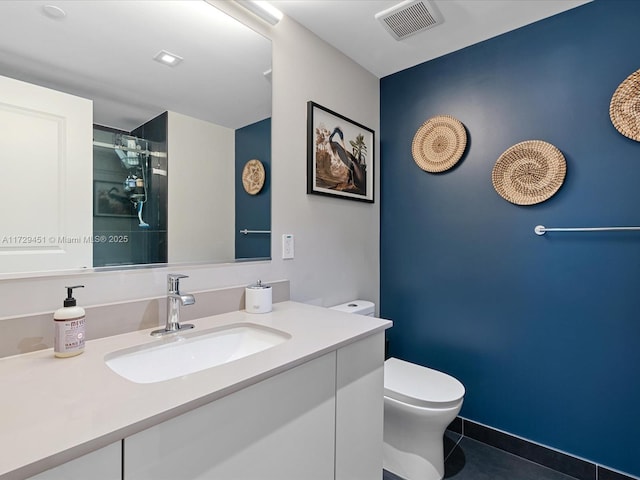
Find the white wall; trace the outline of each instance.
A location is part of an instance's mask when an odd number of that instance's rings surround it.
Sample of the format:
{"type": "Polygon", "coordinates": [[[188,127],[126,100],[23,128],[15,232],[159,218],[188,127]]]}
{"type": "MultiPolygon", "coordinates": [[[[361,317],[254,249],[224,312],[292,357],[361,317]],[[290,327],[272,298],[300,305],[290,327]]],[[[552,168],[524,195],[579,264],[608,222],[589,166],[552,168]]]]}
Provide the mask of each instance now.
{"type": "MultiPolygon", "coordinates": [[[[379,84],[378,79],[322,41],[300,25],[285,17],[273,32],[274,51],[273,72],[274,85],[273,100],[273,215],[273,257],[281,256],[279,239],[283,233],[294,233],[296,258],[292,261],[273,260],[276,265],[281,264],[285,277],[291,280],[291,299],[328,306],[357,298],[364,298],[378,303],[379,265],[379,176],[375,175],[375,203],[371,204],[335,198],[306,194],[306,102],[311,100],[379,132],[379,84]]],[[[377,161],[379,149],[379,141],[376,135],[375,157],[377,161]]]]}
{"type": "Polygon", "coordinates": [[[173,112],[168,112],[168,152],[169,164],[168,187],[168,263],[195,262],[213,258],[231,261],[235,258],[234,251],[235,238],[234,233],[235,215],[234,204],[228,200],[234,198],[234,182],[235,130],[173,112]]]}
{"type": "Polygon", "coordinates": [[[376,131],[376,161],[379,153],[379,80],[292,20],[286,17],[276,26],[271,28],[231,2],[208,0],[273,40],[272,192],[272,261],[266,262],[135,270],[124,272],[85,273],[70,279],[64,276],[29,278],[0,281],[1,317],[54,310],[60,306],[67,282],[82,283],[87,287],[77,292],[77,298],[80,305],[91,305],[164,294],[167,271],[176,271],[191,276],[180,284],[186,292],[219,287],[249,284],[259,278],[265,280],[290,279],[292,300],[329,306],[359,297],[378,302],[379,278],[379,176],[376,171],[374,204],[306,194],[306,102],[312,100],[376,131]],[[281,260],[281,236],[285,233],[295,234],[295,260],[281,260]]]}

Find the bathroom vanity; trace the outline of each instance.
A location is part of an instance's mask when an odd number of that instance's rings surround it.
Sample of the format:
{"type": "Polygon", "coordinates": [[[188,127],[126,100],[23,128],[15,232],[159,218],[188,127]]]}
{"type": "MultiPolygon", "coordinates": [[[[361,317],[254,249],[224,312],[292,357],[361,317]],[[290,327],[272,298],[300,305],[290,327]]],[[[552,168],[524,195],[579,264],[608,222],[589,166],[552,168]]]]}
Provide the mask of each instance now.
{"type": "Polygon", "coordinates": [[[384,330],[392,325],[386,320],[348,314],[293,302],[275,303],[272,313],[255,315],[240,311],[198,319],[192,332],[205,332],[240,324],[286,332],[287,339],[260,352],[196,372],[166,380],[140,384],[124,378],[108,367],[104,360],[116,352],[180,341],[181,332],[169,340],[151,337],[146,330],[89,341],[83,354],[69,359],[54,359],[51,349],[0,359],[0,376],[3,380],[3,394],[0,398],[3,427],[0,431],[0,479],[36,478],[165,479],[336,479],[343,480],[380,478],[382,464],[384,330]]]}

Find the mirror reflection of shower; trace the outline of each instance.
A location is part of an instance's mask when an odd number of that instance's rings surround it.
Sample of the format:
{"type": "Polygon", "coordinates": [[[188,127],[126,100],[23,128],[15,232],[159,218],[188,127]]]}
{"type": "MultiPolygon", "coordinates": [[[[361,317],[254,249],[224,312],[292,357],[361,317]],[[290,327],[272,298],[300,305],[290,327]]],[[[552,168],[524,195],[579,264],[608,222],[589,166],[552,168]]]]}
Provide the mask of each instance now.
{"type": "Polygon", "coordinates": [[[130,132],[94,125],[93,170],[94,189],[93,246],[94,267],[160,263],[167,263],[167,152],[166,133],[167,117],[163,114],[130,132]]]}
{"type": "Polygon", "coordinates": [[[143,221],[142,214],[144,205],[147,200],[147,188],[145,171],[148,169],[148,161],[149,156],[148,143],[146,140],[127,135],[117,134],[116,140],[115,152],[121,160],[122,164],[127,170],[128,174],[124,182],[124,190],[127,195],[128,200],[132,202],[136,210],[139,221],[139,227],[144,228],[149,228],[149,224],[143,221]]]}

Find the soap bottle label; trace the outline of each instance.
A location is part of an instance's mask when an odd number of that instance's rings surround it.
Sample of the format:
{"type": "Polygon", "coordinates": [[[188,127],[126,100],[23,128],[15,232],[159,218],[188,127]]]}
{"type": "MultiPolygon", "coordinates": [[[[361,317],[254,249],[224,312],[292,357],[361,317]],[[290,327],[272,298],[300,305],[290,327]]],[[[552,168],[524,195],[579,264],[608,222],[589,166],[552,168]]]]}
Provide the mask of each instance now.
{"type": "Polygon", "coordinates": [[[57,356],[70,356],[76,354],[82,353],[85,343],[85,317],[80,318],[60,321],[59,319],[55,323],[56,325],[54,341],[54,351],[57,356]]]}

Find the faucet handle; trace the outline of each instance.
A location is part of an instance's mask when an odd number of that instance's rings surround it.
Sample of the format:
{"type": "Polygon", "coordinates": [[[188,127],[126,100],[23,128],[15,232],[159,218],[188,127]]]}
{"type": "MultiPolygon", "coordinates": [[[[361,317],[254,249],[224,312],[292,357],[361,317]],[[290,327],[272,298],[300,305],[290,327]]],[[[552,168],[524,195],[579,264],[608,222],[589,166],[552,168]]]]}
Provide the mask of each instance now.
{"type": "Polygon", "coordinates": [[[189,278],[189,276],[188,275],[180,274],[168,274],[167,276],[168,286],[168,290],[171,292],[178,292],[179,290],[179,280],[182,278],[189,278]]]}

